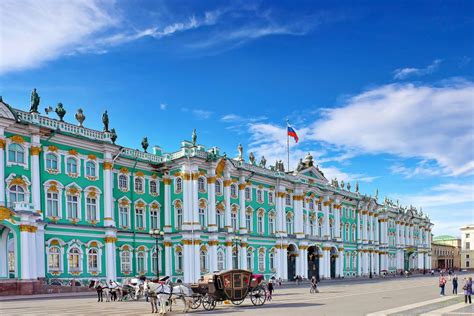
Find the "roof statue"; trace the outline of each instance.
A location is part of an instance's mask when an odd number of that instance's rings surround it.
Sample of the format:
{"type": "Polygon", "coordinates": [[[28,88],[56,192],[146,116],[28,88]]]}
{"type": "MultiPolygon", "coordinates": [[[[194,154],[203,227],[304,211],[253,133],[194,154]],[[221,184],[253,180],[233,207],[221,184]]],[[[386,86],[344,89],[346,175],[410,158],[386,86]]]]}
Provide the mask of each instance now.
{"type": "Polygon", "coordinates": [[[351,186],[349,181],[347,184],[347,190],[350,191],[351,190],[351,186]]]}
{"type": "Polygon", "coordinates": [[[109,118],[107,110],[103,113],[102,117],[102,121],[104,126],[103,131],[105,132],[109,132],[109,118]]]}
{"type": "Polygon", "coordinates": [[[377,200],[378,200],[378,196],[379,192],[377,187],[374,198],[377,200]]]}
{"type": "Polygon", "coordinates": [[[243,147],[240,143],[237,148],[238,150],[238,159],[239,161],[243,161],[244,160],[243,157],[243,147]]]}
{"type": "Polygon", "coordinates": [[[66,110],[64,108],[62,103],[60,102],[59,102],[55,110],[55,111],[59,118],[61,122],[65,121],[63,119],[66,113],[66,110]]]}
{"type": "Polygon", "coordinates": [[[115,128],[112,128],[110,133],[111,133],[110,137],[113,144],[115,144],[115,142],[117,138],[118,137],[116,133],[115,128]]]}
{"type": "Polygon", "coordinates": [[[313,165],[313,157],[310,153],[309,151],[308,153],[304,160],[305,160],[306,167],[312,167],[313,165]]]}
{"type": "Polygon", "coordinates": [[[305,170],[305,165],[302,158],[300,158],[298,165],[296,170],[299,171],[303,170],[304,168],[305,170]]]}
{"type": "Polygon", "coordinates": [[[254,152],[250,152],[249,156],[249,160],[252,165],[255,165],[255,157],[253,153],[254,152]]]}
{"type": "Polygon", "coordinates": [[[77,111],[77,113],[75,115],[76,120],[79,122],[79,126],[82,127],[83,127],[83,123],[86,118],[86,117],[83,113],[83,111],[80,107],[77,111]]]}
{"type": "Polygon", "coordinates": [[[193,129],[192,138],[192,146],[195,147],[196,147],[197,136],[196,129],[193,129]]]}
{"type": "Polygon", "coordinates": [[[344,181],[342,180],[341,179],[340,186],[343,190],[345,187],[344,181]]]}
{"type": "Polygon", "coordinates": [[[147,153],[147,149],[149,145],[147,137],[144,137],[141,143],[142,147],[145,153],[146,151],[147,153]]]}
{"type": "Polygon", "coordinates": [[[264,156],[263,155],[260,161],[260,167],[265,168],[266,166],[266,162],[267,162],[264,156]]]}
{"type": "Polygon", "coordinates": [[[30,108],[29,112],[32,113],[38,113],[38,107],[40,102],[40,98],[36,90],[36,88],[34,88],[31,94],[30,103],[30,108]]]}
{"type": "Polygon", "coordinates": [[[359,186],[358,182],[356,182],[355,191],[357,193],[359,193],[359,186]]]}

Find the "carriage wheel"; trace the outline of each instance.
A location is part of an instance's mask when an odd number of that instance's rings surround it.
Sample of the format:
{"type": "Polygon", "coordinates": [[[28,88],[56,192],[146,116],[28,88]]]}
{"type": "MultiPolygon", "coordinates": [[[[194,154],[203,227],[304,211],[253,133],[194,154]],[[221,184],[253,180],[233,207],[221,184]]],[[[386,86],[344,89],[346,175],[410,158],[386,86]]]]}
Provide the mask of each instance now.
{"type": "Polygon", "coordinates": [[[240,300],[234,300],[230,301],[232,302],[232,304],[236,305],[240,305],[244,302],[245,298],[244,298],[240,300]]]}
{"type": "Polygon", "coordinates": [[[252,300],[253,305],[258,306],[260,306],[264,304],[266,300],[266,294],[265,290],[261,287],[259,287],[255,289],[250,293],[251,302],[252,300]]]}
{"type": "Polygon", "coordinates": [[[207,294],[202,298],[202,304],[205,310],[210,311],[215,309],[216,305],[216,300],[211,296],[207,294]]]}
{"type": "Polygon", "coordinates": [[[192,309],[196,309],[200,307],[202,302],[202,297],[199,295],[193,295],[192,300],[191,310],[192,309]]]}

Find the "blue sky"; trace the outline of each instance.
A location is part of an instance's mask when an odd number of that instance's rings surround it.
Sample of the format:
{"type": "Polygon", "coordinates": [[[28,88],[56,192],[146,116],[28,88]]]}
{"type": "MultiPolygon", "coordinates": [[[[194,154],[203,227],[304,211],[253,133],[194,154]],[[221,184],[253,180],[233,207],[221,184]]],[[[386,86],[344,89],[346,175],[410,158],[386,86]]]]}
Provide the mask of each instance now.
{"type": "Polygon", "coordinates": [[[66,118],[73,122],[73,115],[80,106],[86,114],[85,126],[100,129],[101,112],[108,109],[112,126],[118,130],[120,144],[138,149],[143,136],[168,151],[177,150],[180,140],[189,139],[193,127],[198,130],[199,142],[207,146],[217,145],[231,156],[236,155],[238,144],[273,163],[277,159],[286,159],[285,119],[289,118],[300,137],[300,142],[291,146],[291,164],[310,151],[328,178],[360,183],[362,193],[373,194],[378,187],[380,200],[386,195],[408,205],[421,206],[435,224],[434,234],[459,234],[458,226],[474,222],[474,18],[474,3],[470,1],[253,1],[12,1],[1,1],[0,93],[6,102],[18,108],[28,109],[31,88],[36,87],[41,97],[41,108],[62,102],[68,111],[66,118]]]}

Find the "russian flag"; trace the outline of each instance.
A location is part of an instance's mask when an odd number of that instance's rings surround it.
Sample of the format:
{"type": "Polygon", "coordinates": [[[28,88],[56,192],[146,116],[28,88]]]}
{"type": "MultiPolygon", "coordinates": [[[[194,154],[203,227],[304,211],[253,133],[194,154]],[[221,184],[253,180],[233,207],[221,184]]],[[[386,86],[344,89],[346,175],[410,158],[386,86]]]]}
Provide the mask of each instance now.
{"type": "Polygon", "coordinates": [[[288,136],[293,137],[297,144],[299,139],[297,134],[295,130],[288,124],[287,132],[288,136]]]}

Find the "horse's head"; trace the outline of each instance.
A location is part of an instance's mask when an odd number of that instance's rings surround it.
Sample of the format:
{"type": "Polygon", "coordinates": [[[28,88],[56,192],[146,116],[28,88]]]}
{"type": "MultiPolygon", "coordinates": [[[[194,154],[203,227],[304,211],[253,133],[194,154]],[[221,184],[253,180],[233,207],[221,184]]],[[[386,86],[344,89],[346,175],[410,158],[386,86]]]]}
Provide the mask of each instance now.
{"type": "Polygon", "coordinates": [[[89,286],[87,287],[91,288],[95,287],[96,280],[95,282],[95,280],[91,280],[89,286]]]}

